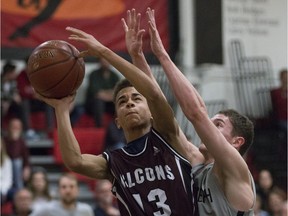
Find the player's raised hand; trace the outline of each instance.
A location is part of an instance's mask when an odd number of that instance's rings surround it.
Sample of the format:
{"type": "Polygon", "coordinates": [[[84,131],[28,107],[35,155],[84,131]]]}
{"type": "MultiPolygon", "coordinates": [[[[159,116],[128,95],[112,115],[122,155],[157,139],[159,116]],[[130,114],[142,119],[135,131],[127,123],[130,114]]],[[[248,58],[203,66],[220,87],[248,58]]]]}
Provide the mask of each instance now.
{"type": "Polygon", "coordinates": [[[125,31],[125,35],[126,45],[128,51],[131,56],[136,55],[140,53],[142,53],[142,43],[143,45],[142,38],[145,31],[144,29],[140,29],[141,14],[140,13],[136,14],[136,10],[134,9],[130,10],[127,11],[127,15],[126,22],[124,18],[121,19],[124,31],[125,31]]]}
{"type": "Polygon", "coordinates": [[[70,40],[78,41],[83,43],[87,46],[87,50],[80,52],[79,56],[77,57],[95,56],[99,57],[107,48],[102,44],[93,36],[81,30],[71,27],[66,27],[66,30],[70,32],[71,33],[69,37],[67,38],[70,40]]]}
{"type": "Polygon", "coordinates": [[[74,100],[76,94],[70,95],[60,99],[48,98],[43,96],[36,92],[36,97],[37,99],[42,101],[56,109],[60,109],[69,111],[70,109],[70,107],[74,100]]]}
{"type": "Polygon", "coordinates": [[[162,54],[166,52],[159,34],[156,24],[154,10],[152,10],[149,8],[148,7],[146,13],[148,20],[149,30],[150,38],[150,42],[151,48],[154,54],[158,57],[162,54]]]}

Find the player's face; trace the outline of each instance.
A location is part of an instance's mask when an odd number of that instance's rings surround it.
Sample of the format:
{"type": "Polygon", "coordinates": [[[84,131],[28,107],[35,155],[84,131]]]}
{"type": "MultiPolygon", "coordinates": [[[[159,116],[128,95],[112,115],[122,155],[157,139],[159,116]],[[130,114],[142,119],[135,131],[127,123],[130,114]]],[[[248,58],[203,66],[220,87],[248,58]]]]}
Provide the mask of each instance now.
{"type": "MultiPolygon", "coordinates": [[[[232,144],[233,140],[232,133],[233,127],[231,122],[229,118],[226,116],[222,114],[216,114],[211,120],[217,128],[222,134],[226,139],[228,142],[232,144]]],[[[207,150],[204,144],[201,144],[199,147],[200,151],[202,152],[207,151],[207,150]]]]}
{"type": "Polygon", "coordinates": [[[117,124],[123,128],[123,129],[127,128],[142,127],[146,127],[151,125],[151,113],[147,103],[146,98],[142,95],[133,87],[128,87],[123,89],[117,94],[116,101],[116,108],[117,116],[116,120],[117,124]]]}
{"type": "Polygon", "coordinates": [[[62,177],[59,184],[59,192],[61,199],[61,200],[64,204],[69,205],[75,203],[78,195],[78,188],[76,180],[65,177],[62,177]]]}
{"type": "Polygon", "coordinates": [[[233,138],[231,134],[232,134],[233,127],[231,122],[229,118],[229,117],[226,116],[222,114],[217,114],[211,119],[214,124],[223,135],[229,143],[232,143],[232,140],[233,138]]]}

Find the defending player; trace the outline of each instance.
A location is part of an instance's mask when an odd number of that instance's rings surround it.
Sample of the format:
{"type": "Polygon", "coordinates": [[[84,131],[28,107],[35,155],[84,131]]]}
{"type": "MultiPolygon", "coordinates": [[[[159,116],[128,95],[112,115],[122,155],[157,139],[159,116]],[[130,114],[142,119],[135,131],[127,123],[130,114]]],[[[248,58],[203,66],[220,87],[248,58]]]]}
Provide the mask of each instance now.
{"type": "Polygon", "coordinates": [[[146,75],[136,67],[117,55],[97,41],[93,36],[74,28],[68,27],[67,29],[71,34],[69,39],[82,42],[87,46],[87,50],[82,52],[79,57],[90,55],[105,58],[131,82],[124,80],[116,86],[114,97],[116,112],[117,116],[115,120],[117,125],[123,129],[128,144],[125,148],[98,155],[81,154],[80,148],[71,128],[69,116],[69,107],[75,96],[69,96],[60,100],[38,97],[54,107],[57,121],[60,148],[65,165],[73,171],[86,176],[98,179],[109,179],[113,184],[113,190],[118,200],[121,215],[139,216],[144,215],[170,215],[189,216],[194,215],[194,207],[190,173],[191,167],[188,161],[175,152],[183,153],[183,148],[179,148],[183,142],[187,142],[186,138],[180,131],[172,110],[158,86],[146,75]]]}
{"type": "MultiPolygon", "coordinates": [[[[254,134],[252,122],[246,117],[233,110],[227,110],[221,111],[211,119],[209,119],[204,102],[193,86],[171,60],[163,45],[156,27],[154,11],[148,8],[147,12],[152,50],[160,62],[167,76],[173,91],[184,113],[193,125],[202,142],[199,149],[204,156],[205,160],[203,163],[193,168],[192,172],[195,177],[195,183],[197,195],[198,209],[199,215],[215,215],[219,216],[228,215],[254,215],[252,209],[255,202],[255,192],[254,181],[246,163],[241,156],[247,151],[252,142],[254,134]]],[[[190,161],[192,165],[199,162],[192,159],[190,161]]],[[[191,152],[192,155],[196,154],[191,152]]]]}

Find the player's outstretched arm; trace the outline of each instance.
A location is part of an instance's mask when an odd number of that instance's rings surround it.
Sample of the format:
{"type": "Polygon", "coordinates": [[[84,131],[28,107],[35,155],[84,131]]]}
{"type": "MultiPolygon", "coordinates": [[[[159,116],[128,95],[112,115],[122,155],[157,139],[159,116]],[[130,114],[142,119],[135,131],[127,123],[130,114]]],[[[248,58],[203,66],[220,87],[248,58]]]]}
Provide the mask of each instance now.
{"type": "Polygon", "coordinates": [[[110,173],[107,167],[107,161],[100,155],[98,156],[86,154],[81,154],[80,148],[78,143],[73,132],[70,121],[69,108],[74,99],[75,95],[68,96],[64,98],[60,99],[54,99],[46,98],[38,94],[37,97],[54,108],[57,122],[58,137],[62,158],[67,168],[77,173],[87,176],[91,178],[100,179],[110,179],[110,173]]]}
{"type": "Polygon", "coordinates": [[[173,92],[185,115],[189,120],[189,116],[193,113],[202,112],[207,113],[206,108],[204,102],[200,96],[197,91],[189,81],[173,62],[165,49],[157,29],[155,18],[154,10],[148,8],[146,13],[148,18],[149,31],[151,42],[150,41],[152,51],[158,59],[161,64],[168,79],[173,92]]]}
{"type": "Polygon", "coordinates": [[[163,45],[156,26],[154,11],[149,8],[147,10],[147,14],[149,21],[149,31],[151,39],[151,46],[153,53],[157,56],[166,74],[173,91],[185,115],[194,126],[197,133],[217,162],[220,163],[222,168],[226,168],[229,172],[236,169],[235,163],[227,163],[230,157],[232,159],[238,158],[239,166],[245,169],[247,168],[244,161],[240,155],[225,138],[212,122],[209,117],[203,100],[196,90],[190,82],[177,67],[170,58],[163,45]],[[227,152],[226,157],[223,157],[223,152],[227,152]]]}
{"type": "Polygon", "coordinates": [[[173,91],[185,115],[193,125],[202,142],[205,144],[208,150],[215,160],[215,166],[219,167],[221,171],[220,174],[223,178],[222,184],[225,180],[225,184],[229,188],[228,190],[229,194],[226,194],[229,200],[233,199],[234,195],[230,196],[232,194],[242,193],[243,190],[251,192],[249,173],[249,170],[244,160],[239,153],[225,138],[213,123],[208,116],[204,102],[197,91],[189,81],[176,66],[171,60],[164,48],[157,29],[154,15],[154,11],[149,8],[147,10],[147,14],[149,21],[149,31],[151,39],[151,47],[153,52],[157,57],[163,67],[173,91]]]}
{"type": "Polygon", "coordinates": [[[126,21],[123,17],[121,20],[122,24],[125,34],[125,39],[127,50],[131,58],[134,65],[136,66],[151,78],[154,79],[151,69],[146,60],[142,47],[143,43],[142,39],[145,32],[145,30],[140,28],[141,14],[136,12],[135,8],[127,11],[127,14],[126,21]]]}
{"type": "Polygon", "coordinates": [[[132,84],[146,99],[148,103],[151,113],[153,117],[153,124],[154,128],[160,132],[167,141],[171,141],[171,139],[175,139],[175,134],[179,134],[179,128],[175,123],[171,124],[171,119],[174,120],[174,113],[163,94],[159,86],[149,77],[138,68],[115,53],[103,45],[98,41],[91,35],[84,32],[78,29],[69,27],[65,28],[71,33],[69,39],[81,42],[87,46],[87,50],[80,54],[81,57],[89,55],[95,56],[99,56],[104,58],[128,79],[132,84]]]}
{"type": "MultiPolygon", "coordinates": [[[[140,24],[141,14],[139,13],[137,14],[135,9],[127,10],[127,15],[126,20],[122,17],[122,22],[123,28],[125,32],[125,37],[126,45],[128,52],[131,57],[133,64],[139,68],[153,80],[155,84],[159,86],[156,80],[146,59],[142,49],[143,43],[142,39],[144,34],[145,30],[140,28],[140,24]]],[[[179,127],[180,131],[179,138],[181,142],[175,142],[171,143],[173,148],[190,161],[192,165],[203,162],[203,158],[197,147],[188,141],[181,129],[179,127]]],[[[177,127],[178,125],[176,120],[174,116],[171,122],[177,127]]],[[[168,124],[166,121],[164,125],[168,124]]]]}

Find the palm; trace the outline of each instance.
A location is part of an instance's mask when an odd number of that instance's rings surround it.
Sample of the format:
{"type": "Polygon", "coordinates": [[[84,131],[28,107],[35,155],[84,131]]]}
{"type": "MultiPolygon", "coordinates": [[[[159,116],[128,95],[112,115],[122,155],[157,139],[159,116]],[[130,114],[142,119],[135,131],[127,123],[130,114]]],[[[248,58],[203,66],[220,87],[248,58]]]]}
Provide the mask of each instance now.
{"type": "Polygon", "coordinates": [[[129,30],[126,35],[126,41],[128,52],[131,54],[135,54],[141,52],[142,42],[142,40],[138,40],[137,38],[137,34],[135,30],[129,30]]]}
{"type": "Polygon", "coordinates": [[[125,33],[126,42],[126,46],[130,55],[132,55],[132,56],[142,52],[142,37],[145,30],[141,29],[143,30],[140,29],[140,23],[141,15],[136,13],[135,9],[130,10],[127,11],[127,16],[126,21],[123,17],[122,20],[122,22],[125,33]]]}

